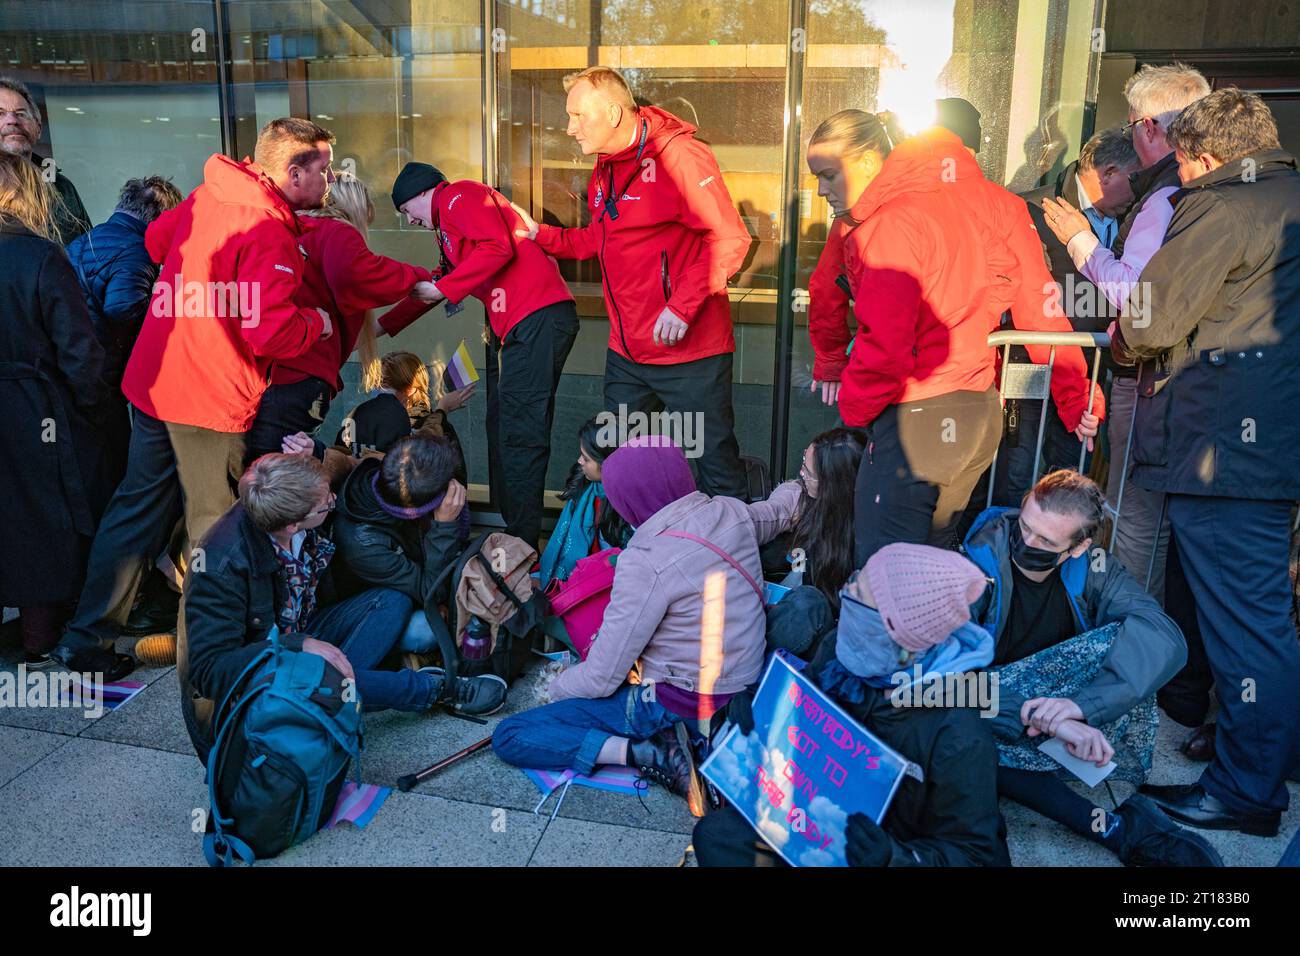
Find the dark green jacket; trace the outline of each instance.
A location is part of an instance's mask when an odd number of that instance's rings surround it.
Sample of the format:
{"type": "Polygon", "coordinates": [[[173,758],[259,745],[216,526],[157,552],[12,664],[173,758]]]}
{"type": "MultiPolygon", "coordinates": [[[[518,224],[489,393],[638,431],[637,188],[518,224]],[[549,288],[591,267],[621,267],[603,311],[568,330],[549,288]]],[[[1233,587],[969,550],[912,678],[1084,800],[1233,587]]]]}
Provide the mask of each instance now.
{"type": "Polygon", "coordinates": [[[1147,489],[1172,493],[1250,499],[1300,499],[1300,206],[1300,176],[1293,156],[1275,149],[1235,161],[1190,182],[1174,198],[1176,207],[1163,244],[1143,269],[1140,282],[1150,291],[1142,300],[1148,311],[1119,319],[1120,334],[1131,355],[1145,360],[1139,384],[1131,479],[1147,489]]]}

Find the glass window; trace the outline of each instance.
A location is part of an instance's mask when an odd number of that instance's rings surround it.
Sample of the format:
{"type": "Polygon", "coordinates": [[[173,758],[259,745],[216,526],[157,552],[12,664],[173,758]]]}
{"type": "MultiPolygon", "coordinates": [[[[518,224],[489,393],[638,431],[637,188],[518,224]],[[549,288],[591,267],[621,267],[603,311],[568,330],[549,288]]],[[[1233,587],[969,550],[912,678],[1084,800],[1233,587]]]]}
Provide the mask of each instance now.
{"type": "Polygon", "coordinates": [[[142,0],[128,5],[73,0],[59,3],[6,3],[0,16],[0,75],[13,76],[29,85],[44,118],[42,137],[34,153],[53,162],[76,187],[93,226],[107,219],[114,210],[121,187],[128,179],[158,174],[170,177],[184,195],[200,183],[205,159],[222,149],[216,61],[217,45],[212,4],[206,0],[142,0]]]}
{"type": "MultiPolygon", "coordinates": [[[[606,0],[602,2],[498,2],[495,7],[504,48],[498,51],[498,186],[541,221],[576,227],[588,223],[587,186],[592,164],[566,134],[564,76],[599,63],[622,71],[640,102],[656,105],[697,127],[697,137],[712,147],[732,199],[754,238],[748,257],[730,284],[736,347],[733,372],[736,431],[742,452],[767,460],[770,448],[777,262],[779,252],[788,4],[779,0],[759,0],[745,4],[692,0],[606,0]]],[[[602,380],[609,331],[596,260],[560,263],[574,290],[583,324],[563,377],[554,430],[548,488],[559,488],[576,456],[578,425],[602,409],[602,380]]]]}
{"type": "MultiPolygon", "coordinates": [[[[429,267],[437,263],[437,247],[432,232],[407,224],[392,205],[390,187],[404,164],[413,160],[434,164],[450,179],[484,179],[483,144],[481,4],[472,0],[413,0],[408,4],[385,6],[387,18],[376,16],[377,7],[306,0],[271,3],[237,0],[228,4],[239,155],[251,154],[261,124],[282,115],[308,116],[336,135],[335,170],[350,172],[366,184],[377,213],[368,237],[374,252],[429,267]]],[[[445,362],[464,339],[477,363],[483,364],[483,309],[476,299],[465,299],[463,310],[449,318],[441,305],[394,338],[381,337],[378,351],[411,350],[430,364],[445,362]]],[[[473,502],[489,502],[486,444],[483,440],[486,400],[480,388],[466,410],[454,414],[452,421],[464,441],[473,502]]],[[[320,436],[331,440],[347,413],[368,396],[358,393],[359,366],[354,360],[344,367],[345,390],[333,403],[320,436]]]]}
{"type": "MultiPolygon", "coordinates": [[[[961,96],[981,112],[982,143],[977,157],[986,176],[1014,191],[1029,190],[1077,156],[1082,127],[1095,3],[1091,0],[1068,0],[1059,3],[975,4],[942,0],[809,0],[802,92],[801,133],[803,147],[819,123],[834,112],[849,108],[895,112],[905,130],[912,133],[933,123],[935,99],[961,96]]],[[[809,392],[814,357],[807,331],[807,311],[796,311],[791,367],[791,405],[785,473],[796,474],[803,450],[812,436],[838,423],[838,413],[809,392]]],[[[800,154],[796,287],[805,290],[826,238],[831,214],[800,154]]]]}

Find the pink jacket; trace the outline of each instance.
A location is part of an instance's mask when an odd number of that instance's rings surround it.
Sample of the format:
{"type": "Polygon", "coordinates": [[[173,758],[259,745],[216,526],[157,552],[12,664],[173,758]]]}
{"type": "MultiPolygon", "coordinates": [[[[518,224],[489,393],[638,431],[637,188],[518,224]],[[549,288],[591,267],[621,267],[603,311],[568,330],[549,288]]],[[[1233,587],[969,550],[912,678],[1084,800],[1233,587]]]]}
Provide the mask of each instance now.
{"type": "Polygon", "coordinates": [[[608,697],[618,689],[638,662],[642,683],[663,682],[700,694],[730,694],[743,690],[759,677],[765,651],[766,616],[757,593],[738,571],[710,549],[693,541],[659,534],[668,530],[687,532],[709,541],[729,554],[761,584],[759,548],[788,527],[800,496],[799,484],[791,480],[776,488],[768,500],[749,505],[737,499],[695,492],[664,507],[638,528],[618,559],[610,603],[587,659],[563,672],[550,686],[551,699],[608,697]]]}

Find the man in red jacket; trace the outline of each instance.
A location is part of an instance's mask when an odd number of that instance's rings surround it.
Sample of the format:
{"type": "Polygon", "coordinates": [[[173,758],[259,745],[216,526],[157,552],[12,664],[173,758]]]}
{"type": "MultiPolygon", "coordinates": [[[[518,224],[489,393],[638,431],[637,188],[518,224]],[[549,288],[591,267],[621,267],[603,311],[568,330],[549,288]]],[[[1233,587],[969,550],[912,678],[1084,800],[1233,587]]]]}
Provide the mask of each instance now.
{"type": "Polygon", "coordinates": [[[731,385],[734,344],[727,281],[741,266],[752,239],[737,213],[711,150],[694,138],[695,127],[654,106],[637,107],[621,74],[599,65],[566,77],[568,131],[586,155],[597,155],[589,187],[590,224],[577,229],[538,224],[516,206],[527,228],[519,232],[559,258],[599,258],[610,333],[604,384],[605,410],[627,414],[666,410],[701,416],[703,432],[698,464],[700,489],[709,494],[748,497],[735,435],[731,385]]]}
{"type": "MultiPolygon", "coordinates": [[[[429,164],[413,162],[403,167],[392,188],[393,203],[410,223],[436,232],[442,264],[434,273],[433,301],[446,300],[452,308],[471,294],[484,305],[489,327],[486,369],[489,472],[493,498],[500,505],[507,532],[537,548],[544,508],[544,494],[556,393],[563,368],[575,340],[579,324],[574,301],[556,265],[536,244],[515,238],[521,222],[503,195],[487,186],[469,179],[450,183],[440,171],[429,164]]],[[[395,335],[432,306],[415,300],[397,305],[379,320],[384,331],[395,335]]]]}
{"type": "MultiPolygon", "coordinates": [[[[217,153],[205,163],[204,182],[183,202],[154,221],[145,233],[146,248],[162,269],[123,378],[122,391],[133,407],[133,426],[126,473],[98,528],[77,613],[54,654],[72,670],[101,672],[105,680],[118,680],[134,668],[133,658],[112,651],[144,569],[160,554],[182,512],[190,542],[198,545],[206,531],[233,503],[243,457],[245,434],[254,419],[273,359],[300,356],[333,330],[324,311],[294,305],[304,265],[295,210],[321,207],[333,182],[331,132],[305,119],[283,118],[268,123],[259,133],[253,161],[239,163],[217,153]]],[[[190,557],[190,571],[205,571],[200,547],[190,557]]]]}

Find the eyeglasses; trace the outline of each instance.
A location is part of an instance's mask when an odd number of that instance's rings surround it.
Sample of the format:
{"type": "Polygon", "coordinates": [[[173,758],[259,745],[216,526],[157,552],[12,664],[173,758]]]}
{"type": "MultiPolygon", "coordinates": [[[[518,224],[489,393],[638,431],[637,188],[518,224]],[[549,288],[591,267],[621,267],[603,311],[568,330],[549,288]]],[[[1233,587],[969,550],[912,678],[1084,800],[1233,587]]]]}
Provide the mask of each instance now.
{"type": "Polygon", "coordinates": [[[336,497],[332,492],[328,504],[324,507],[309,513],[308,517],[313,517],[324,514],[327,514],[335,509],[336,505],[336,497]]]}
{"type": "Polygon", "coordinates": [[[1130,132],[1135,126],[1150,119],[1153,123],[1157,123],[1157,121],[1149,117],[1139,117],[1139,118],[1128,123],[1121,127],[1121,133],[1126,134],[1130,132]]]}

